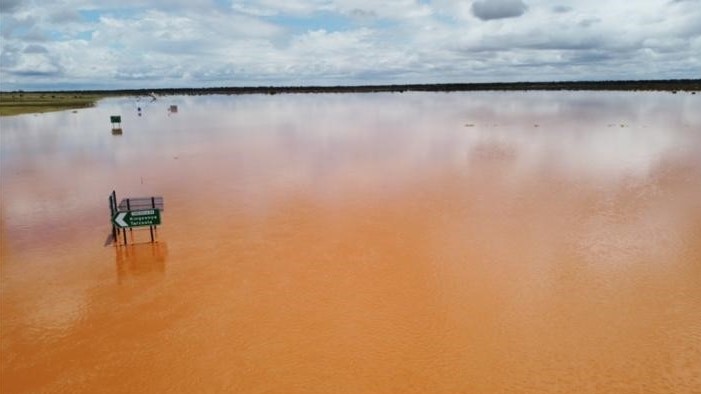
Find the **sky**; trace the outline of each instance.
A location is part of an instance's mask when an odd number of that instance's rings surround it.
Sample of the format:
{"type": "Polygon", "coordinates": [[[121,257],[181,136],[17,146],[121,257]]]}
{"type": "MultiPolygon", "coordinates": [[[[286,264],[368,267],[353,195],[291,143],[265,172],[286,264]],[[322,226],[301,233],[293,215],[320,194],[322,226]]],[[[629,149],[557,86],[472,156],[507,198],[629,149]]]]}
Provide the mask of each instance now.
{"type": "Polygon", "coordinates": [[[0,0],[0,90],[128,89],[183,87],[332,85],[552,81],[701,78],[701,0],[324,0],[0,0]]]}

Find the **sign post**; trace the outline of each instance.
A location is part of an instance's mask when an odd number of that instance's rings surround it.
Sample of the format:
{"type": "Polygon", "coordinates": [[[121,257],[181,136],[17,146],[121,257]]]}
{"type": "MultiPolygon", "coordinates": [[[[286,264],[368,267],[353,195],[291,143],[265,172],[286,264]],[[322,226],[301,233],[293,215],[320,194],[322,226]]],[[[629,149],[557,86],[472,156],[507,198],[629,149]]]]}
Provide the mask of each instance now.
{"type": "Polygon", "coordinates": [[[126,229],[128,228],[131,233],[134,227],[149,227],[151,239],[154,243],[154,231],[157,226],[161,224],[161,213],[164,208],[163,197],[149,197],[129,198],[123,199],[118,205],[116,194],[114,190],[109,197],[110,213],[110,219],[112,226],[113,239],[117,242],[120,230],[124,237],[124,244],[127,245],[126,229]]]}
{"type": "Polygon", "coordinates": [[[121,122],[121,116],[117,115],[113,115],[111,116],[110,117],[110,121],[112,124],[112,133],[115,134],[120,134],[122,133],[121,122]]]}

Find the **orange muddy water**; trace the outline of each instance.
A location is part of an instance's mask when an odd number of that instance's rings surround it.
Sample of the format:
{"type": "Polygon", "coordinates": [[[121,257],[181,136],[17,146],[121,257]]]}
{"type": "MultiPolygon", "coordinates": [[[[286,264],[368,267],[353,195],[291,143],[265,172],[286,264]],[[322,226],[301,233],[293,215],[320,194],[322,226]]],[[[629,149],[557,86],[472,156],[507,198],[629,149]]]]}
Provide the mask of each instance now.
{"type": "Polygon", "coordinates": [[[700,393],[701,385],[701,95],[661,93],[567,92],[523,92],[164,97],[152,103],[131,98],[105,100],[93,109],[1,118],[1,355],[0,388],[3,393],[162,393],[166,392],[289,393],[700,393]],[[115,188],[119,197],[163,195],[166,205],[156,244],[150,244],[148,229],[130,232],[128,247],[111,244],[107,196],[115,188]],[[111,135],[109,115],[122,115],[123,135],[111,135]],[[178,105],[178,113],[168,113],[169,105],[178,105]]]}

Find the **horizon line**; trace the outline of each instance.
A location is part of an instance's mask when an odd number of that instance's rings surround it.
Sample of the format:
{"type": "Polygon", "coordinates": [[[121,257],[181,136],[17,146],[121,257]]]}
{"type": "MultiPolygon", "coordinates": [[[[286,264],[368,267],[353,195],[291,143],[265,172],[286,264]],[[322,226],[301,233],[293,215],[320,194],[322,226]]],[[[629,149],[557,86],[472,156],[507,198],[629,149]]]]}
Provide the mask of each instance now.
{"type": "Polygon", "coordinates": [[[632,89],[645,90],[701,90],[701,78],[694,79],[655,79],[633,80],[602,80],[534,82],[530,81],[510,82],[473,82],[439,83],[378,84],[318,85],[273,85],[205,87],[135,88],[91,89],[25,90],[27,89],[0,90],[1,94],[16,93],[125,93],[136,92],[190,92],[194,91],[213,92],[226,92],[231,94],[254,93],[280,93],[367,92],[433,91],[469,91],[492,90],[559,90],[563,89],[588,90],[628,90],[632,89]]]}

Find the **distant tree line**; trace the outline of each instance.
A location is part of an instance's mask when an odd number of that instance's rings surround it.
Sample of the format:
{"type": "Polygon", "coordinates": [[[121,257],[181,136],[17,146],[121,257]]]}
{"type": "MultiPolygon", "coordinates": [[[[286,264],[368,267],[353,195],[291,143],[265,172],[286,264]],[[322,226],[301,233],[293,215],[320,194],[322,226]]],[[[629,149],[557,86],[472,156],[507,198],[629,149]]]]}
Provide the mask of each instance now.
{"type": "MultiPolygon", "coordinates": [[[[66,90],[60,92],[82,94],[117,95],[144,95],[152,93],[160,95],[193,95],[226,94],[230,95],[247,94],[321,93],[366,93],[389,92],[449,92],[472,91],[526,91],[537,90],[546,91],[569,90],[648,91],[683,91],[692,92],[701,91],[701,79],[676,79],[674,80],[601,81],[545,82],[476,83],[420,84],[363,85],[351,86],[273,86],[237,87],[181,88],[134,89],[97,90],[66,90]]],[[[34,93],[52,93],[52,91],[38,91],[34,93]]]]}

